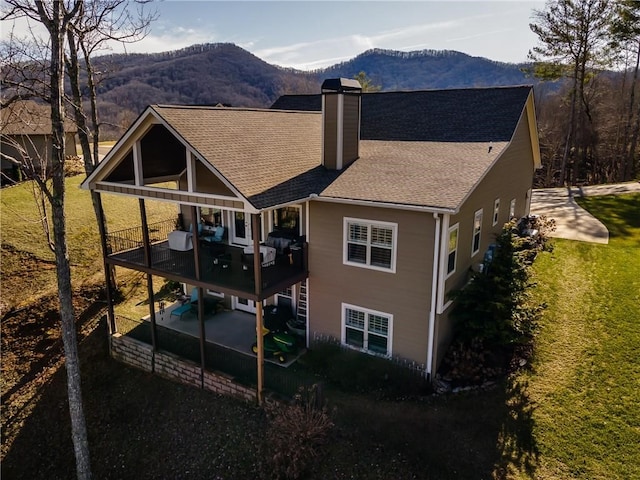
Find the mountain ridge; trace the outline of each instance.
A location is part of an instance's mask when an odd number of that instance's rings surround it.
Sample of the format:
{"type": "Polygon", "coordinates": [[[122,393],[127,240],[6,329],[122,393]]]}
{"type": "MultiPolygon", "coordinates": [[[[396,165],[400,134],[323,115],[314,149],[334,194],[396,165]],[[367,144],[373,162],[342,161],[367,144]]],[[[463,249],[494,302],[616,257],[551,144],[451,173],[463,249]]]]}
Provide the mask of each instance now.
{"type": "Polygon", "coordinates": [[[523,65],[504,63],[451,50],[419,50],[407,52],[377,48],[367,50],[349,60],[321,69],[305,71],[270,64],[252,53],[232,43],[206,43],[164,52],[152,53],[111,54],[94,58],[96,70],[110,73],[101,79],[98,94],[100,113],[105,122],[116,125],[121,133],[148,104],[221,104],[242,107],[267,108],[282,94],[318,93],[322,82],[325,78],[338,76],[352,78],[362,71],[383,91],[518,85],[534,83],[520,70],[523,65]]]}

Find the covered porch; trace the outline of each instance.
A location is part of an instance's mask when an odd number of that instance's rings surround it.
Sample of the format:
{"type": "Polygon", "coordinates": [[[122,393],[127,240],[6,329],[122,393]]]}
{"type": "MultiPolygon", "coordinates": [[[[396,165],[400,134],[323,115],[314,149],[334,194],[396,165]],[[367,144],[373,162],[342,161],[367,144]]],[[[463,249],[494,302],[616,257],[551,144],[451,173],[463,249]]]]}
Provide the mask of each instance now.
{"type": "MultiPolygon", "coordinates": [[[[204,342],[200,339],[201,329],[197,313],[191,312],[182,316],[171,315],[172,311],[182,305],[179,301],[155,311],[155,329],[149,315],[139,320],[116,316],[117,329],[121,334],[147,344],[156,351],[170,353],[178,357],[201,365],[205,371],[221,373],[236,382],[253,389],[258,385],[258,372],[256,368],[256,355],[252,351],[252,345],[256,340],[256,315],[236,310],[225,310],[204,315],[203,330],[204,342]]],[[[296,337],[298,347],[295,354],[288,354],[284,363],[265,354],[263,388],[281,395],[292,396],[302,387],[314,383],[308,376],[295,367],[296,362],[306,351],[303,337],[296,337]]]]}

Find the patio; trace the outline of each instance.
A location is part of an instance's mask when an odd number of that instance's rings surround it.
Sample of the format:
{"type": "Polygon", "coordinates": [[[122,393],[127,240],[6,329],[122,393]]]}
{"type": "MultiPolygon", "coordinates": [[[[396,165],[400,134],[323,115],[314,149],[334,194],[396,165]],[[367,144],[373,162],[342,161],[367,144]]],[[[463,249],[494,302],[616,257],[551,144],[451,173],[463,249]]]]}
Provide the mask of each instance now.
{"type": "MultiPolygon", "coordinates": [[[[205,341],[209,344],[214,344],[250,357],[255,358],[250,346],[255,342],[256,322],[256,315],[236,310],[225,310],[206,315],[204,323],[205,341]]],[[[180,316],[170,315],[173,310],[182,306],[179,301],[165,308],[163,312],[156,312],[156,323],[158,327],[168,329],[198,339],[200,335],[200,329],[197,314],[193,312],[189,312],[180,316]]],[[[265,356],[265,361],[284,367],[290,366],[307,350],[300,348],[295,356],[289,355],[286,362],[280,363],[265,356]]],[[[149,315],[142,319],[148,323],[149,315]]]]}

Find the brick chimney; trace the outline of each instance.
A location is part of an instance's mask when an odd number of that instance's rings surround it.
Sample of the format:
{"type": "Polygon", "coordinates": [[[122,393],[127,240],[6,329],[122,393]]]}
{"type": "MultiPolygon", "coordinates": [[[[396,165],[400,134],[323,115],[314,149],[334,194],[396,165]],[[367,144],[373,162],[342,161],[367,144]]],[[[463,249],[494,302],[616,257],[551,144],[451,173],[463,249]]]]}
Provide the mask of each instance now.
{"type": "Polygon", "coordinates": [[[357,80],[340,78],[338,79],[328,79],[323,82],[322,87],[323,137],[323,164],[326,168],[334,170],[342,170],[359,157],[360,120],[361,98],[362,87],[357,80]]]}

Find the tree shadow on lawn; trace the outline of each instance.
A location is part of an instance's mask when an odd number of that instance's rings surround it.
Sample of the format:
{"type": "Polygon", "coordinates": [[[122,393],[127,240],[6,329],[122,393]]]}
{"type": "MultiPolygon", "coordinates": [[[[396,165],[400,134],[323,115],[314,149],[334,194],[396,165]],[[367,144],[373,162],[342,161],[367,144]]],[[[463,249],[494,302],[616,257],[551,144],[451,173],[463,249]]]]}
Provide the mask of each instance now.
{"type": "MultiPolygon", "coordinates": [[[[240,478],[270,478],[264,470],[265,420],[260,410],[241,402],[171,382],[116,362],[108,356],[106,322],[102,322],[80,345],[83,390],[94,478],[142,479],[149,478],[231,479],[240,478]]],[[[333,437],[308,478],[416,479],[507,478],[510,471],[519,470],[533,476],[538,452],[532,433],[533,410],[526,396],[526,385],[505,381],[491,390],[384,402],[361,395],[326,395],[330,407],[335,407],[333,437]]],[[[16,479],[69,478],[74,476],[75,469],[66,394],[66,373],[61,367],[32,399],[36,403],[2,462],[2,477],[16,479]]]]}
{"type": "MultiPolygon", "coordinates": [[[[171,382],[117,362],[108,356],[106,324],[104,320],[80,345],[83,396],[88,433],[93,477],[125,479],[190,478],[196,479],[255,478],[262,465],[257,446],[261,444],[264,420],[262,413],[251,405],[171,382]]],[[[22,425],[1,463],[1,478],[26,479],[76,478],[68,407],[65,369],[61,366],[30,401],[34,406],[26,418],[21,419],[22,425]]]]}
{"type": "Polygon", "coordinates": [[[517,470],[533,475],[538,453],[532,434],[532,411],[523,386],[513,385],[508,382],[488,391],[471,391],[458,394],[427,397],[423,400],[393,401],[371,401],[363,398],[345,397],[337,401],[337,439],[330,448],[327,461],[319,465],[317,478],[364,478],[371,479],[405,478],[420,479],[453,479],[508,478],[508,473],[517,470]]]}
{"type": "Polygon", "coordinates": [[[640,194],[626,194],[624,195],[611,195],[596,197],[578,197],[576,202],[605,224],[609,232],[610,237],[625,237],[629,235],[629,228],[640,229],[640,194]]]}

